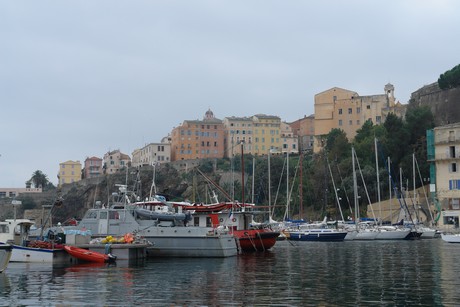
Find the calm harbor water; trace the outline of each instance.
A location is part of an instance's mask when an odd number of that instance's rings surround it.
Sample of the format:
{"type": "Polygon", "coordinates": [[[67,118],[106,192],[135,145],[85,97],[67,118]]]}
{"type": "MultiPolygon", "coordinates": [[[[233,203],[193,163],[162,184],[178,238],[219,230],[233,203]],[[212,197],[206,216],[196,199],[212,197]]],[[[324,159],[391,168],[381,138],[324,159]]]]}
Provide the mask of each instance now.
{"type": "Polygon", "coordinates": [[[412,241],[324,242],[278,242],[271,252],[244,255],[223,259],[150,259],[136,263],[117,262],[116,266],[102,265],[81,265],[61,267],[46,265],[11,263],[5,272],[0,275],[0,306],[238,306],[427,306],[460,306],[460,245],[448,244],[439,239],[412,241]]]}

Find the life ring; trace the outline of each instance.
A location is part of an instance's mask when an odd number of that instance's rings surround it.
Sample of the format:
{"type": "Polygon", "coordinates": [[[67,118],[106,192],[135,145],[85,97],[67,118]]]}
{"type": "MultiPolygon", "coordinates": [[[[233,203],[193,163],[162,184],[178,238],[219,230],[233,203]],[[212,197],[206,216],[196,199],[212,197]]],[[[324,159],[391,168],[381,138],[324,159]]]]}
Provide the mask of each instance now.
{"type": "Polygon", "coordinates": [[[236,218],[234,218],[233,217],[232,222],[236,222],[236,218]]]}
{"type": "Polygon", "coordinates": [[[223,218],[220,218],[219,221],[222,222],[223,222],[223,218]]]}

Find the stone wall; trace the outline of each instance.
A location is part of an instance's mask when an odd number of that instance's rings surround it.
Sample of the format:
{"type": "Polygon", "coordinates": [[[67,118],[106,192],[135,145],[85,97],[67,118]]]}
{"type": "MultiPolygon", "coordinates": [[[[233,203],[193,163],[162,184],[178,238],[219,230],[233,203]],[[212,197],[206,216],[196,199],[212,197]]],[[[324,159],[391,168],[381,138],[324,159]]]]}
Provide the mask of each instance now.
{"type": "Polygon", "coordinates": [[[441,90],[436,82],[425,86],[416,91],[411,94],[410,105],[417,106],[429,106],[435,118],[435,122],[436,126],[440,126],[460,122],[460,87],[447,90],[441,90]]]}

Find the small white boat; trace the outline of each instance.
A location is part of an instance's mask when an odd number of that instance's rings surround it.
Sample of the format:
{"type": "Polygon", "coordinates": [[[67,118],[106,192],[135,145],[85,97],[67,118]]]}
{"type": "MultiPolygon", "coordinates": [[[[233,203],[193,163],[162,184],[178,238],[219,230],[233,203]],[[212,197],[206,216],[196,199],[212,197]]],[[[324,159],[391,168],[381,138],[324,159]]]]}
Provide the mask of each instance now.
{"type": "Polygon", "coordinates": [[[12,249],[10,262],[31,262],[54,263],[64,263],[70,258],[61,244],[55,244],[55,242],[35,241],[30,240],[29,237],[30,227],[35,223],[28,219],[8,219],[0,223],[0,245],[11,245],[12,249]]]}
{"type": "Polygon", "coordinates": [[[2,273],[6,268],[10,260],[10,259],[12,252],[12,246],[8,244],[3,244],[5,245],[0,245],[0,273],[2,273]]]}
{"type": "Polygon", "coordinates": [[[442,233],[441,236],[444,241],[448,243],[460,243],[460,234],[446,234],[442,233]]]}

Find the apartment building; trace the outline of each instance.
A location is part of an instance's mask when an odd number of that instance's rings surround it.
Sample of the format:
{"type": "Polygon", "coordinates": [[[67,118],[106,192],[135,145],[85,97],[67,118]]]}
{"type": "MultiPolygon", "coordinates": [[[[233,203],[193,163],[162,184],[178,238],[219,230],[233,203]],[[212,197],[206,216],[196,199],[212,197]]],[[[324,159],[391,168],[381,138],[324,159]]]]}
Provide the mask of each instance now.
{"type": "Polygon", "coordinates": [[[313,150],[315,132],[314,129],[314,122],[315,116],[311,114],[310,116],[306,116],[289,124],[292,130],[293,134],[297,137],[299,150],[303,152],[312,152],[313,150]]]}
{"type": "Polygon", "coordinates": [[[223,121],[215,117],[212,111],[208,108],[202,120],[186,120],[178,127],[173,128],[171,135],[171,161],[188,160],[211,158],[224,158],[224,130],[223,121]]]}
{"type": "Polygon", "coordinates": [[[281,143],[280,150],[282,153],[297,154],[299,153],[298,141],[298,137],[293,131],[291,127],[288,123],[284,122],[281,122],[280,127],[280,134],[281,138],[280,139],[281,143]]]}
{"type": "Polygon", "coordinates": [[[148,165],[160,164],[170,162],[171,158],[171,146],[170,142],[163,142],[163,140],[170,140],[170,138],[164,138],[161,143],[151,143],[139,149],[135,149],[132,154],[132,167],[136,167],[148,165]]]}
{"type": "Polygon", "coordinates": [[[96,157],[92,156],[94,157],[87,157],[84,162],[83,177],[84,178],[93,178],[101,176],[103,174],[103,170],[102,165],[103,167],[103,160],[100,158],[96,157]]]}
{"type": "Polygon", "coordinates": [[[336,87],[315,95],[315,110],[314,127],[315,137],[314,152],[318,152],[322,149],[325,135],[335,128],[342,129],[346,134],[350,141],[355,137],[357,130],[361,128],[364,123],[369,120],[376,124],[382,124],[390,112],[400,117],[404,117],[407,107],[395,101],[394,92],[394,87],[391,83],[384,86],[384,94],[365,96],[361,96],[356,92],[336,87]]]}
{"type": "Polygon", "coordinates": [[[103,173],[106,174],[111,174],[116,172],[126,167],[129,167],[131,163],[131,158],[127,155],[123,153],[119,150],[113,150],[115,151],[110,151],[105,154],[104,153],[103,162],[103,173]]]}
{"type": "Polygon", "coordinates": [[[457,123],[435,128],[427,132],[428,159],[431,163],[430,167],[430,191],[437,200],[441,210],[438,225],[445,228],[459,228],[460,203],[460,123],[457,123]]]}
{"type": "Polygon", "coordinates": [[[66,184],[76,182],[81,180],[82,174],[82,167],[80,161],[74,161],[68,160],[70,161],[63,162],[59,164],[59,171],[57,176],[58,178],[58,186],[63,186],[61,185],[66,184]]]}
{"type": "Polygon", "coordinates": [[[276,149],[280,150],[282,146],[281,137],[281,121],[279,117],[271,115],[258,114],[252,117],[253,123],[253,134],[252,138],[253,142],[252,154],[257,155],[267,155],[270,149],[276,149]]]}
{"type": "Polygon", "coordinates": [[[224,157],[230,158],[237,154],[241,154],[241,142],[243,142],[243,153],[252,153],[253,145],[253,141],[252,137],[253,133],[253,123],[252,118],[248,117],[233,117],[225,117],[223,121],[224,129],[224,157]]]}

